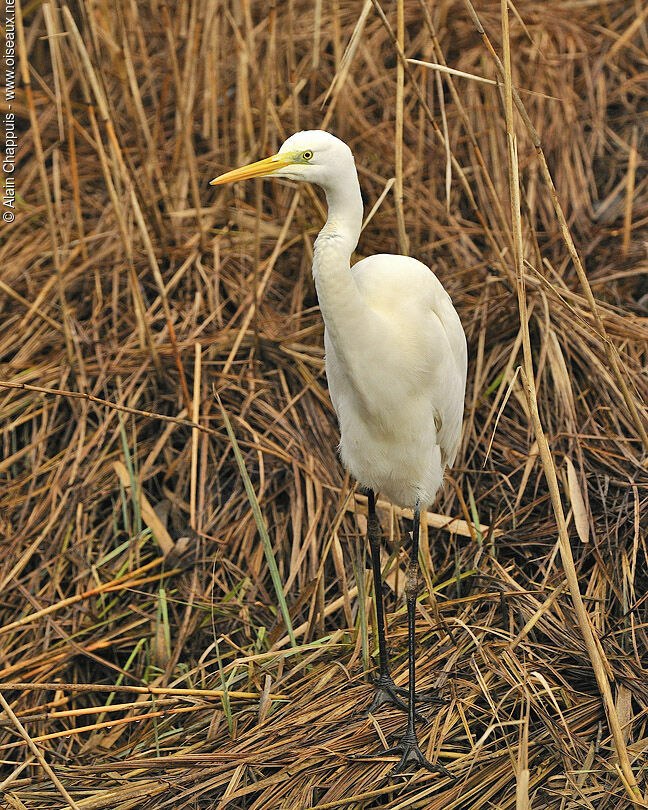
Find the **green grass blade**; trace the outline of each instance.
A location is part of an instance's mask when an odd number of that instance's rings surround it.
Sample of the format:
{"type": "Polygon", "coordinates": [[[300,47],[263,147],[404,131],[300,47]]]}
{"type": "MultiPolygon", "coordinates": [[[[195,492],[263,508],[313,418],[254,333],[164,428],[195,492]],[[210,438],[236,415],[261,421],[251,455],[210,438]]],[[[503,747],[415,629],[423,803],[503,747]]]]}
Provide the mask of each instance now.
{"type": "Polygon", "coordinates": [[[134,468],[125,428],[124,421],[120,412],[119,418],[121,442],[126,466],[131,484],[131,497],[135,520],[134,534],[139,535],[142,528],[142,524],[139,497],[139,489],[137,476],[134,468]]]}
{"type": "Polygon", "coordinates": [[[230,736],[233,736],[234,726],[229,695],[228,684],[225,677],[219,646],[220,640],[215,644],[215,648],[219,670],[220,678],[223,691],[222,702],[224,712],[227,722],[230,736]]]}
{"type": "Polygon", "coordinates": [[[476,533],[478,545],[482,548],[483,542],[483,537],[481,529],[481,525],[475,500],[473,491],[469,482],[467,482],[470,508],[472,518],[476,533]]]}
{"type": "Polygon", "coordinates": [[[219,398],[218,402],[224,422],[227,433],[231,442],[235,457],[244,485],[246,492],[263,546],[280,610],[283,617],[292,647],[297,646],[293,628],[271,543],[254,489],[246,469],[244,460],[239,447],[228,416],[219,398]]]}

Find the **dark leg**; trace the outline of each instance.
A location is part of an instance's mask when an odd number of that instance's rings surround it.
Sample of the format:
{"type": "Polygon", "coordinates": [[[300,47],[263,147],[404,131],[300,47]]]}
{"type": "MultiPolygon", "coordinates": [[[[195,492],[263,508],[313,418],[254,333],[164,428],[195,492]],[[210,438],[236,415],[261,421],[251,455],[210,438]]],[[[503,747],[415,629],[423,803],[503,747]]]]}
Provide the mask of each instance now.
{"type": "Polygon", "coordinates": [[[374,587],[374,598],[376,610],[378,643],[379,651],[379,676],[374,682],[376,693],[374,698],[366,713],[371,713],[385,703],[389,703],[407,712],[407,705],[399,693],[390,673],[387,647],[386,643],[381,562],[380,554],[381,548],[380,528],[375,509],[375,493],[369,489],[368,496],[368,511],[367,534],[371,551],[374,587]]]}
{"type": "Polygon", "coordinates": [[[441,765],[432,763],[427,760],[421,751],[418,744],[415,726],[416,709],[415,704],[416,699],[415,688],[415,634],[416,602],[418,590],[418,577],[419,573],[418,556],[420,517],[420,506],[418,501],[414,511],[413,534],[410,558],[407,574],[406,591],[408,618],[409,676],[408,713],[408,720],[406,732],[397,745],[383,753],[383,755],[401,754],[401,758],[398,764],[394,767],[393,772],[398,773],[407,770],[410,764],[443,774],[452,778],[452,774],[441,765]]]}
{"type": "MultiPolygon", "coordinates": [[[[376,694],[366,713],[372,712],[385,703],[389,703],[403,710],[408,712],[408,705],[403,698],[408,698],[408,691],[395,685],[390,673],[388,654],[385,635],[385,628],[380,551],[381,547],[380,528],[375,509],[375,493],[369,489],[368,496],[368,511],[367,534],[371,551],[377,624],[379,655],[379,677],[375,680],[376,694]]],[[[426,702],[446,703],[444,699],[427,693],[417,698],[426,702]]],[[[415,715],[418,719],[428,720],[423,714],[415,709],[415,715]]]]}
{"type": "Polygon", "coordinates": [[[411,737],[416,741],[415,722],[415,642],[416,632],[415,628],[416,612],[416,602],[418,591],[419,568],[418,557],[420,526],[420,507],[417,500],[414,513],[412,544],[409,563],[407,571],[407,579],[405,591],[407,600],[408,626],[409,690],[408,711],[408,723],[405,737],[411,737]]]}
{"type": "Polygon", "coordinates": [[[371,489],[368,493],[368,511],[367,534],[371,551],[374,587],[374,595],[376,610],[379,653],[379,679],[390,679],[388,655],[386,644],[382,585],[380,528],[375,509],[375,495],[371,489]]]}

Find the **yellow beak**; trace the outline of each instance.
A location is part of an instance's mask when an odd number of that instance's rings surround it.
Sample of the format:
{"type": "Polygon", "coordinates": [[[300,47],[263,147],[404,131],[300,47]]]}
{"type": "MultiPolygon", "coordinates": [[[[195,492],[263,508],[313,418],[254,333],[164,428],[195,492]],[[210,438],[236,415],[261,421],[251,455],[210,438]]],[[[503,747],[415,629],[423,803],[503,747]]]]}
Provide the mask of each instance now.
{"type": "Polygon", "coordinates": [[[287,155],[277,154],[267,158],[230,171],[219,176],[210,181],[210,185],[218,185],[256,177],[261,177],[273,174],[275,171],[291,164],[294,161],[287,155]]]}

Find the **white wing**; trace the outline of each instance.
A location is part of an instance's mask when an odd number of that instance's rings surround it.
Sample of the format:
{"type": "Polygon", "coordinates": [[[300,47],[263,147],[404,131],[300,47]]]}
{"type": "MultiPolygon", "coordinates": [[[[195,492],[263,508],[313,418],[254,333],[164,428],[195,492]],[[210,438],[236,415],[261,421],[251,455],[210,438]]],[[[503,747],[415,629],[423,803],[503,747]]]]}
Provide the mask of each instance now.
{"type": "Polygon", "coordinates": [[[434,409],[438,443],[441,449],[443,463],[451,466],[454,462],[461,438],[467,370],[467,348],[465,334],[459,317],[448,294],[432,271],[416,259],[399,255],[379,254],[362,260],[353,266],[352,272],[363,297],[371,308],[397,323],[398,330],[411,335],[408,355],[411,359],[413,376],[421,378],[421,385],[429,386],[429,393],[434,409]]]}

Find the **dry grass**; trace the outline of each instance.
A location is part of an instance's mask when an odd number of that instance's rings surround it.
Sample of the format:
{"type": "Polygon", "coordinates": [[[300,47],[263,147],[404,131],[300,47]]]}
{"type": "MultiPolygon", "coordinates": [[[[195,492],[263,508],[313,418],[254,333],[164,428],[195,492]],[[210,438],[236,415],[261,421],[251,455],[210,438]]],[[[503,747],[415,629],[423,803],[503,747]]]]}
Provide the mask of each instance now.
{"type": "MultiPolygon", "coordinates": [[[[508,36],[499,1],[475,4],[482,35],[468,2],[174,3],[82,3],[24,4],[23,85],[16,96],[20,133],[17,222],[3,229],[0,251],[0,553],[0,789],[7,808],[228,808],[475,808],[647,808],[648,684],[645,407],[648,324],[648,228],[646,11],[639,2],[511,2],[508,36]],[[387,191],[361,238],[358,254],[408,249],[432,266],[453,297],[469,337],[470,375],[462,450],[423,542],[426,586],[418,621],[420,685],[438,686],[450,701],[418,727],[426,754],[451,768],[457,782],[425,773],[389,780],[390,762],[351,758],[375,750],[404,723],[396,710],[361,717],[371,695],[371,579],[364,562],[364,499],[353,493],[336,457],[337,431],[323,376],[322,325],[309,272],[312,242],[323,220],[322,200],[313,189],[269,182],[213,191],[206,182],[220,171],[271,152],[295,129],[325,126],[348,141],[356,154],[367,210],[387,191]],[[481,77],[483,82],[405,61],[411,57],[481,77]],[[558,191],[553,199],[542,156],[558,191]],[[529,338],[519,324],[526,305],[529,338]]],[[[383,503],[382,524],[389,540],[387,612],[397,682],[406,681],[403,518],[383,503]]]]}

